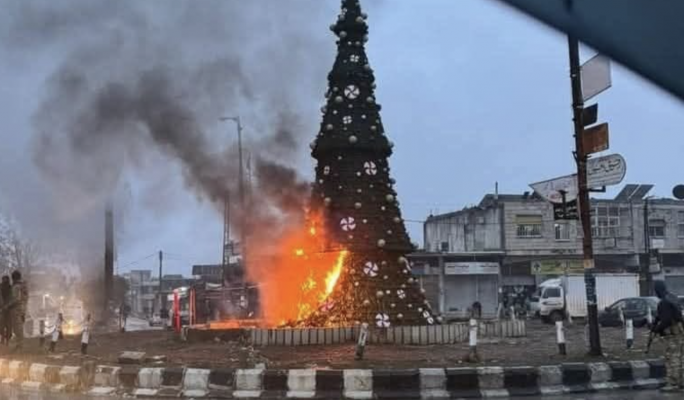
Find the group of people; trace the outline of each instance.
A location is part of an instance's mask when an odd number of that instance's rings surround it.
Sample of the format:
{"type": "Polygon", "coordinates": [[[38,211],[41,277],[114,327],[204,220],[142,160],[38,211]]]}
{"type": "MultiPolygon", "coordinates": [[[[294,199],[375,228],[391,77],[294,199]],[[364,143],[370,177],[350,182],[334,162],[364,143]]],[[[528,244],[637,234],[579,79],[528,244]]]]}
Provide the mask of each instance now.
{"type": "Polygon", "coordinates": [[[10,339],[14,336],[16,344],[16,349],[20,349],[23,345],[24,333],[24,326],[29,298],[28,289],[20,271],[15,271],[9,276],[5,275],[0,282],[0,342],[9,347],[10,339]]]}

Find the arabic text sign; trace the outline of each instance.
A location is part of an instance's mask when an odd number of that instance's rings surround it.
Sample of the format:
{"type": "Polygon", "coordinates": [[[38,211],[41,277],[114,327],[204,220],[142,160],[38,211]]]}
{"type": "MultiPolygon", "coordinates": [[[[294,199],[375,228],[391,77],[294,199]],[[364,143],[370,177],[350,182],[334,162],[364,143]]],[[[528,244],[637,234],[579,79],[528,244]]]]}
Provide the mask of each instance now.
{"type": "Polygon", "coordinates": [[[583,264],[581,260],[551,260],[547,261],[536,261],[531,263],[531,271],[533,275],[562,275],[566,273],[571,274],[580,274],[584,272],[583,264]]]}
{"type": "MultiPolygon", "coordinates": [[[[619,184],[624,178],[626,174],[626,161],[620,154],[615,154],[588,160],[587,171],[588,187],[595,188],[619,184]]],[[[565,202],[576,200],[578,191],[577,175],[575,174],[532,184],[529,186],[537,193],[548,201],[555,203],[562,203],[563,199],[563,192],[565,192],[565,202]]]]}
{"type": "Polygon", "coordinates": [[[626,174],[626,161],[620,154],[614,154],[589,160],[587,164],[587,172],[588,186],[591,188],[596,188],[619,184],[624,178],[626,174]]]}
{"type": "Polygon", "coordinates": [[[607,123],[603,123],[586,129],[582,132],[582,141],[585,154],[592,154],[607,150],[609,147],[609,131],[607,123]]]}
{"type": "Polygon", "coordinates": [[[499,274],[499,263],[477,262],[445,262],[445,275],[480,275],[499,274]]]}

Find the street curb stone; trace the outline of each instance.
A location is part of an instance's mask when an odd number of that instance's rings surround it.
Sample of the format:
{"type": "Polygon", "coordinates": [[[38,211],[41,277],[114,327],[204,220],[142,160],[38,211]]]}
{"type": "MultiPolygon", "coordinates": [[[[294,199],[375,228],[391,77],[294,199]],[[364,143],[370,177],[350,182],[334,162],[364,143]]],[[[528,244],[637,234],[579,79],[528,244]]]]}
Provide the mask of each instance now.
{"type": "Polygon", "coordinates": [[[329,370],[298,369],[286,370],[244,369],[148,368],[108,366],[58,366],[0,359],[0,377],[3,394],[19,389],[34,392],[82,392],[92,396],[131,395],[140,398],[178,398],[247,399],[251,398],[272,399],[279,398],[302,399],[428,399],[437,400],[490,398],[587,393],[616,390],[656,389],[664,384],[665,366],[662,360],[632,361],[600,363],[569,363],[553,366],[531,367],[429,368],[419,369],[363,369],[329,370]]]}

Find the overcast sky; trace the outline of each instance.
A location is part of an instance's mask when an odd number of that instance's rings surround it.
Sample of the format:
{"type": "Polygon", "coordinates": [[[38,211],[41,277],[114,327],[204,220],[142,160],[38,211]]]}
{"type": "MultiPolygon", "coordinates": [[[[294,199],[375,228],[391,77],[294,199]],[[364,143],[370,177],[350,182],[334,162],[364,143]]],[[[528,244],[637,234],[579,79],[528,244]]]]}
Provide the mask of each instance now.
{"type": "MultiPolygon", "coordinates": [[[[385,129],[396,145],[390,164],[412,240],[421,243],[422,221],[430,214],[457,210],[476,203],[498,183],[501,193],[523,193],[530,183],[574,172],[571,151],[573,146],[566,37],[493,0],[427,0],[361,1],[369,15],[370,41],[366,47],[375,72],[385,129]]],[[[335,55],[335,39],[328,28],[339,13],[339,0],[281,0],[275,9],[271,0],[249,2],[272,10],[261,13],[256,6],[245,7],[243,34],[221,41],[221,35],[235,35],[235,31],[222,26],[221,12],[240,15],[240,0],[224,1],[233,4],[212,15],[210,1],[187,15],[196,21],[178,25],[170,15],[188,1],[147,1],[144,14],[154,33],[174,32],[169,38],[185,44],[184,52],[208,59],[221,56],[222,46],[232,55],[243,55],[259,67],[246,70],[253,80],[277,79],[285,99],[297,95],[295,110],[304,121],[297,150],[290,160],[306,179],[313,175],[313,164],[309,158],[309,143],[317,132],[327,77],[335,55]],[[278,64],[287,64],[286,70],[301,72],[277,74],[278,64]],[[287,31],[291,40],[278,42],[281,31],[287,31]],[[207,31],[195,36],[198,25],[207,31]],[[198,38],[207,38],[206,48],[198,38]]],[[[98,23],[82,24],[83,30],[62,30],[63,39],[43,38],[49,45],[22,42],[5,29],[0,62],[0,207],[33,227],[54,210],[54,205],[45,206],[45,173],[35,166],[35,116],[45,99],[47,81],[84,35],[100,36],[107,25],[128,15],[115,13],[98,23]]],[[[167,251],[167,271],[188,274],[193,263],[219,263],[221,255],[222,219],[215,207],[182,184],[180,167],[159,154],[141,170],[127,170],[124,181],[131,189],[117,192],[126,214],[119,216],[118,271],[156,267],[154,258],[141,259],[159,250],[167,251]]],[[[684,146],[684,109],[681,102],[618,65],[613,66],[613,88],[599,96],[599,118],[611,126],[611,151],[621,153],[628,162],[627,183],[654,183],[656,195],[669,196],[674,185],[684,180],[679,164],[684,146]]],[[[245,134],[255,140],[267,122],[245,119],[245,134]]],[[[202,128],[218,135],[235,128],[215,123],[202,128]]],[[[51,218],[69,224],[62,203],[60,218],[51,218]]],[[[583,49],[582,60],[594,55],[591,49],[583,49]]],[[[83,245],[96,248],[101,241],[93,239],[83,245]]],[[[173,51],[165,53],[166,63],[173,63],[173,51]]],[[[77,215],[83,209],[79,203],[72,212],[77,215]]],[[[12,0],[1,0],[3,10],[12,0]]],[[[107,71],[107,65],[92,66],[107,71]]],[[[79,14],[77,5],[70,11],[79,14]]]]}

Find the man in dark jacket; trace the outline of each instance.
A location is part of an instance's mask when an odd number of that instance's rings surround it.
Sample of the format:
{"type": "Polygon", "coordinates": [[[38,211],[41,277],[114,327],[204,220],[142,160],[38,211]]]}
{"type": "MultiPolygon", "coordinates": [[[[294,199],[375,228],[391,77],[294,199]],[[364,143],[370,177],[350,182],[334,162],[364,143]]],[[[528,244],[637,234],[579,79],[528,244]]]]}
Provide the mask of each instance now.
{"type": "Polygon", "coordinates": [[[666,343],[667,350],[665,355],[667,374],[667,384],[663,390],[666,391],[673,391],[684,389],[684,382],[682,374],[683,364],[684,327],[684,318],[677,298],[668,292],[664,281],[655,281],[654,288],[656,294],[660,301],[657,308],[657,316],[652,329],[654,333],[660,335],[666,343]]]}

